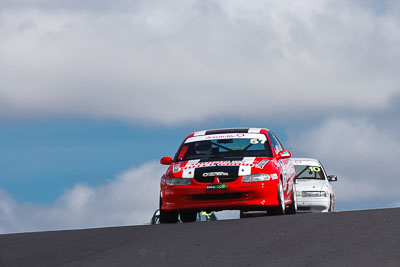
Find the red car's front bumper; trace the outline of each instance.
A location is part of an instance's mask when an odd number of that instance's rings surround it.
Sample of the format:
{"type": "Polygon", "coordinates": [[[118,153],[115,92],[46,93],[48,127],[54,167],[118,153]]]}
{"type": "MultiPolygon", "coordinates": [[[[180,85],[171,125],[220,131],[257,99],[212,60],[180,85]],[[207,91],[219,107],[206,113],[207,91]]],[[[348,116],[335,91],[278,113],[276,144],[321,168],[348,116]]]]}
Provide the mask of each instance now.
{"type": "Polygon", "coordinates": [[[192,184],[185,186],[173,186],[161,185],[162,209],[170,211],[175,210],[215,210],[232,210],[236,209],[247,210],[257,210],[264,209],[268,206],[275,206],[279,205],[277,197],[278,195],[278,181],[271,181],[248,183],[242,183],[240,178],[236,182],[226,183],[227,188],[223,190],[207,190],[206,186],[210,184],[198,183],[192,178],[192,184]]]}

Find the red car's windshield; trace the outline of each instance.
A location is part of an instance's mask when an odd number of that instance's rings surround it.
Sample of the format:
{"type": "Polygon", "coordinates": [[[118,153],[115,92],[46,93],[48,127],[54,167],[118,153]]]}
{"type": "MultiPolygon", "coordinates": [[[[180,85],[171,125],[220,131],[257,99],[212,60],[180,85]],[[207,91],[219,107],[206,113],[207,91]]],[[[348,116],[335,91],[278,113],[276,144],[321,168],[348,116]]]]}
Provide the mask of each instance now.
{"type": "Polygon", "coordinates": [[[183,161],[195,159],[217,158],[238,157],[273,157],[269,143],[266,139],[250,138],[234,138],[230,139],[204,140],[185,143],[178,152],[175,161],[183,161]]]}

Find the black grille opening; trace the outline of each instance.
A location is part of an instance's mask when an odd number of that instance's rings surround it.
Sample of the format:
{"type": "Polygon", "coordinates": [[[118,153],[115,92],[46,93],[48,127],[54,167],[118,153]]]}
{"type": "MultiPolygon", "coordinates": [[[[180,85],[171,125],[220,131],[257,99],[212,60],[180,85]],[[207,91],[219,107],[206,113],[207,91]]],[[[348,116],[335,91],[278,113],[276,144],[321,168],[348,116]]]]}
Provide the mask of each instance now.
{"type": "Polygon", "coordinates": [[[241,198],[242,194],[243,193],[224,193],[222,194],[209,194],[193,195],[193,199],[198,200],[220,200],[233,199],[237,199],[241,198]]]}
{"type": "Polygon", "coordinates": [[[194,178],[197,182],[202,183],[213,183],[214,179],[214,177],[196,177],[198,178],[194,178]]]}
{"type": "Polygon", "coordinates": [[[220,183],[226,183],[235,181],[238,177],[220,177],[219,179],[220,183]]]}

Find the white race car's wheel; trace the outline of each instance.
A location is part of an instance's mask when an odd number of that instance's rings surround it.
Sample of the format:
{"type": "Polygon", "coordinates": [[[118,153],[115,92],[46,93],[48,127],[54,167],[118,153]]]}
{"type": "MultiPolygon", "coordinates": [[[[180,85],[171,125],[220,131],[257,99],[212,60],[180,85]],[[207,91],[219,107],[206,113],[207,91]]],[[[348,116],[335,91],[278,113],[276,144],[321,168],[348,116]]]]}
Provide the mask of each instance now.
{"type": "Polygon", "coordinates": [[[331,195],[330,197],[330,205],[328,211],[329,212],[334,212],[334,201],[331,195]]]}
{"type": "Polygon", "coordinates": [[[282,184],[282,180],[280,178],[278,188],[278,199],[279,205],[275,207],[271,207],[267,209],[267,215],[281,215],[285,214],[285,204],[283,188],[282,184]]]}
{"type": "Polygon", "coordinates": [[[286,210],[286,214],[296,214],[297,212],[297,193],[295,185],[293,185],[292,195],[291,200],[292,198],[292,204],[290,204],[287,211],[286,210]]]}

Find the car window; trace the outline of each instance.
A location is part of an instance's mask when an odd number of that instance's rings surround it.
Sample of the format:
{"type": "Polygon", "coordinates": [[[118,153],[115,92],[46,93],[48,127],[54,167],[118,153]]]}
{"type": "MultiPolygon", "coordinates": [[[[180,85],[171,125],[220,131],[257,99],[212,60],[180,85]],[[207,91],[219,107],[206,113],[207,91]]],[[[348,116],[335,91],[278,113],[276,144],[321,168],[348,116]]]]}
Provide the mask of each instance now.
{"type": "Polygon", "coordinates": [[[272,131],[271,133],[274,138],[275,136],[275,138],[279,145],[282,151],[283,149],[284,151],[284,147],[280,141],[277,137],[272,131]]]}
{"type": "Polygon", "coordinates": [[[271,141],[271,144],[274,149],[276,154],[278,154],[281,150],[282,152],[283,148],[279,141],[278,140],[275,136],[270,130],[268,133],[268,134],[271,141]]]}
{"type": "Polygon", "coordinates": [[[322,163],[319,161],[319,163],[323,171],[325,177],[327,177],[327,173],[325,168],[324,168],[322,163]]]}
{"type": "Polygon", "coordinates": [[[296,179],[318,179],[322,180],[326,178],[325,177],[322,168],[318,166],[298,165],[294,165],[296,174],[296,179]]]}

